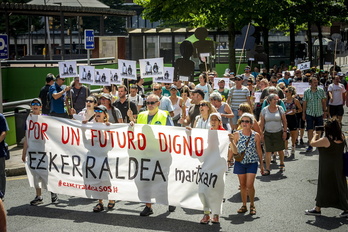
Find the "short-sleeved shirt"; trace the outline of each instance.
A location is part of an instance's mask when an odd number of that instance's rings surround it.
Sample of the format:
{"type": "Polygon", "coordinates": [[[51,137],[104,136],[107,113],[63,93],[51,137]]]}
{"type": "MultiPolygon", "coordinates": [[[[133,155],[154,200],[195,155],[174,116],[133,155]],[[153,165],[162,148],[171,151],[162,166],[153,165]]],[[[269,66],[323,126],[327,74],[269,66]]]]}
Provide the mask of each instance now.
{"type": "Polygon", "coordinates": [[[77,114],[83,109],[85,108],[86,102],[85,104],[86,99],[90,94],[90,93],[89,89],[84,86],[82,86],[78,89],[74,87],[70,90],[67,93],[67,97],[73,96],[72,97],[72,102],[70,105],[75,109],[77,114]]]}
{"type": "Polygon", "coordinates": [[[173,112],[174,110],[174,108],[169,98],[162,96],[160,102],[159,109],[169,112],[173,112]]]}
{"type": "Polygon", "coordinates": [[[323,115],[322,100],[322,99],[326,99],[326,95],[324,90],[321,88],[317,88],[317,90],[316,91],[312,91],[311,88],[309,88],[305,90],[303,100],[304,101],[307,103],[306,106],[306,114],[314,117],[318,117],[323,115]]]}
{"type": "Polygon", "coordinates": [[[229,95],[227,96],[231,97],[231,108],[236,110],[237,109],[238,109],[240,104],[248,101],[248,97],[250,97],[250,92],[247,87],[243,86],[242,85],[241,89],[237,89],[236,87],[232,87],[229,91],[229,95]]]}
{"type": "Polygon", "coordinates": [[[64,102],[66,94],[67,93],[63,93],[62,96],[57,99],[54,99],[52,95],[52,94],[61,92],[63,89],[56,83],[52,84],[49,89],[49,94],[51,99],[50,101],[51,107],[50,112],[61,113],[66,113],[66,111],[64,107],[64,102]]]}
{"type": "Polygon", "coordinates": [[[339,105],[343,105],[343,99],[342,94],[346,92],[346,90],[343,84],[339,83],[340,84],[336,85],[332,83],[332,84],[329,85],[328,90],[332,92],[332,96],[333,102],[329,102],[329,105],[337,106],[339,105]]]}
{"type": "Polygon", "coordinates": [[[265,131],[271,133],[276,133],[282,130],[283,128],[281,115],[282,115],[285,113],[282,107],[277,106],[278,110],[277,111],[273,113],[269,111],[269,106],[266,106],[261,112],[261,113],[264,118],[265,123],[264,128],[265,126],[265,131]]]}
{"type": "MultiPolygon", "coordinates": [[[[9,131],[9,128],[6,120],[3,114],[0,113],[0,134],[4,132],[9,131]]],[[[0,157],[5,157],[5,140],[3,140],[2,142],[1,140],[0,147],[0,157]]]]}
{"type": "Polygon", "coordinates": [[[112,108],[108,109],[107,112],[109,116],[109,122],[112,123],[118,123],[118,119],[122,118],[122,114],[121,114],[120,110],[113,106],[111,106],[112,108]],[[116,115],[116,120],[115,118],[113,112],[112,114],[112,109],[113,108],[114,108],[116,115]]]}
{"type": "MultiPolygon", "coordinates": [[[[119,99],[118,100],[113,103],[113,104],[116,108],[120,110],[124,122],[129,122],[129,117],[127,116],[127,112],[129,108],[128,105],[128,100],[125,100],[124,103],[121,103],[119,99]]],[[[138,114],[138,111],[136,106],[134,102],[130,101],[130,108],[132,111],[134,116],[138,114]]]]}
{"type": "Polygon", "coordinates": [[[136,106],[140,106],[138,105],[142,106],[144,105],[144,101],[142,97],[138,94],[135,94],[137,95],[133,97],[130,95],[128,95],[129,100],[136,104],[136,106]]]}
{"type": "Polygon", "coordinates": [[[196,116],[200,114],[200,106],[198,105],[191,105],[188,112],[189,117],[191,121],[190,126],[193,127],[196,117],[196,116]]]}
{"type": "Polygon", "coordinates": [[[228,97],[229,91],[229,89],[225,88],[224,89],[221,93],[218,89],[213,91],[220,93],[222,97],[222,101],[225,102],[226,102],[228,97]]]}
{"type": "Polygon", "coordinates": [[[50,113],[50,105],[47,104],[49,99],[48,100],[48,95],[50,86],[51,85],[47,84],[45,86],[41,88],[39,95],[40,100],[41,98],[42,104],[42,113],[47,115],[48,114],[50,113]]]}

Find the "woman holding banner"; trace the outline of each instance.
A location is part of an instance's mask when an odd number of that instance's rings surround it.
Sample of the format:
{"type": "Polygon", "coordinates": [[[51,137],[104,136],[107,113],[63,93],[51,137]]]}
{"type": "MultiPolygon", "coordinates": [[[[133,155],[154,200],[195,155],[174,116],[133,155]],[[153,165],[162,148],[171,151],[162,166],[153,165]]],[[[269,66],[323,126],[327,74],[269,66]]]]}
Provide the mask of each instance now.
{"type": "Polygon", "coordinates": [[[255,190],[254,186],[254,182],[256,175],[258,167],[258,161],[260,164],[261,175],[265,169],[263,168],[262,159],[261,139],[260,134],[252,130],[253,123],[257,123],[253,115],[249,113],[244,113],[238,121],[238,123],[242,129],[231,134],[230,133],[230,137],[232,148],[233,155],[244,152],[244,156],[242,161],[236,161],[234,167],[233,173],[238,175],[240,186],[240,191],[243,204],[241,208],[236,212],[241,213],[246,213],[248,210],[246,205],[247,203],[247,196],[249,196],[250,204],[250,215],[255,215],[256,211],[254,203],[255,190]]]}
{"type": "Polygon", "coordinates": [[[200,115],[197,115],[194,123],[193,128],[211,129],[210,122],[210,114],[216,112],[216,110],[209,101],[202,100],[199,105],[200,107],[200,115]]]}
{"type": "MultiPolygon", "coordinates": [[[[35,206],[43,203],[42,191],[41,190],[43,179],[36,175],[33,176],[34,180],[34,184],[36,191],[36,197],[30,203],[30,205],[34,205],[35,206]]],[[[32,117],[34,116],[41,115],[42,105],[42,101],[38,98],[36,98],[31,101],[30,105],[31,109],[31,114],[27,117],[32,117]]],[[[27,149],[29,148],[27,138],[25,135],[24,140],[22,154],[22,161],[25,162],[26,160],[27,149]]],[[[58,202],[58,197],[56,193],[51,192],[51,202],[55,204],[59,203],[58,202]]],[[[28,132],[24,133],[27,134],[27,133],[28,132]]],[[[27,127],[26,130],[28,129],[27,127]]]]}
{"type": "Polygon", "coordinates": [[[77,120],[84,121],[91,121],[95,122],[94,117],[95,119],[95,116],[94,107],[98,106],[98,102],[96,97],[91,95],[92,96],[88,96],[86,100],[86,106],[80,113],[76,114],[73,115],[73,118],[77,120]]]}
{"type": "MultiPolygon", "coordinates": [[[[107,112],[107,108],[104,105],[94,106],[95,118],[96,119],[94,119],[96,123],[105,123],[106,125],[110,125],[109,120],[109,116],[107,112]]],[[[99,201],[97,205],[93,208],[93,212],[100,212],[104,210],[103,200],[101,199],[99,199],[99,201]]],[[[115,200],[109,200],[108,207],[109,210],[114,208],[115,204],[115,200]]],[[[86,121],[83,121],[83,123],[86,123],[86,121]]]]}

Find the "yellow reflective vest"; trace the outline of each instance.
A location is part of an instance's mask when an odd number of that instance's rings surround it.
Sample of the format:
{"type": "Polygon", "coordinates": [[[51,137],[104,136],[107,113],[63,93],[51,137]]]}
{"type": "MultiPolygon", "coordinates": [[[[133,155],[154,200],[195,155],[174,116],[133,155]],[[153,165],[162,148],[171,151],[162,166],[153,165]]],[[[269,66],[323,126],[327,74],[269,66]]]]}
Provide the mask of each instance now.
{"type": "MultiPolygon", "coordinates": [[[[168,115],[165,111],[161,110],[158,110],[158,111],[154,116],[149,125],[166,125],[168,115]]],[[[137,124],[148,124],[148,115],[149,111],[143,111],[145,112],[141,112],[137,117],[137,124]]]]}

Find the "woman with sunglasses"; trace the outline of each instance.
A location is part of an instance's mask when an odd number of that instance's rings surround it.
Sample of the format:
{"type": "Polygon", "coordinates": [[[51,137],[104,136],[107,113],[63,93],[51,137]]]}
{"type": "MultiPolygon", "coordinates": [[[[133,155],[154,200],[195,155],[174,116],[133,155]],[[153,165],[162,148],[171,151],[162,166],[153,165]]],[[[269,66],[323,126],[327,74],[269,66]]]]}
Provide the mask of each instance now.
{"type": "MultiPolygon", "coordinates": [[[[43,203],[43,200],[41,188],[42,183],[44,180],[39,177],[34,175],[34,184],[36,191],[36,197],[30,203],[30,205],[38,205],[43,203]]],[[[30,104],[31,112],[28,117],[29,118],[33,117],[34,116],[41,115],[42,105],[42,101],[38,98],[36,98],[32,100],[30,104]]],[[[24,140],[22,154],[22,161],[25,162],[26,160],[26,156],[28,148],[29,148],[27,140],[27,138],[25,135],[24,140]]],[[[58,197],[56,193],[51,193],[51,202],[55,204],[59,203],[58,202],[58,197]]],[[[27,128],[25,128],[26,133],[24,134],[27,134],[27,128]]]]}
{"type": "MultiPolygon", "coordinates": [[[[95,122],[93,123],[105,123],[106,125],[110,125],[109,118],[109,116],[107,112],[107,108],[104,105],[94,106],[95,119],[94,117],[95,122]]],[[[101,199],[97,200],[99,201],[97,205],[93,208],[93,212],[100,212],[104,210],[103,200],[101,199]]],[[[108,206],[107,206],[109,210],[113,209],[115,205],[115,200],[109,200],[108,206]]],[[[85,123],[84,121],[83,123],[85,123]]]]}
{"type": "Polygon", "coordinates": [[[249,113],[244,113],[238,121],[238,123],[242,129],[231,134],[230,135],[232,150],[234,154],[240,153],[244,151],[244,157],[242,161],[236,161],[234,167],[233,173],[238,175],[240,186],[240,191],[243,204],[241,208],[236,212],[241,213],[246,213],[248,210],[246,205],[247,203],[247,198],[249,195],[250,205],[250,215],[256,215],[256,210],[254,202],[255,193],[254,182],[256,175],[258,167],[258,161],[261,174],[263,174],[264,168],[262,162],[262,158],[261,139],[260,134],[252,130],[252,125],[256,122],[253,115],[249,113]]]}
{"type": "Polygon", "coordinates": [[[180,126],[180,124],[178,124],[178,119],[179,121],[182,112],[183,100],[179,95],[178,97],[178,91],[176,86],[174,85],[173,84],[170,88],[170,96],[169,98],[174,108],[174,112],[173,110],[174,115],[172,118],[175,127],[176,126],[180,126]]]}
{"type": "Polygon", "coordinates": [[[211,128],[210,121],[210,114],[216,112],[217,112],[210,102],[203,100],[202,100],[199,105],[200,106],[199,111],[200,109],[200,115],[196,116],[196,118],[193,127],[194,128],[210,129],[211,128]]]}
{"type": "Polygon", "coordinates": [[[86,100],[86,107],[78,114],[74,114],[73,117],[74,119],[87,122],[92,121],[96,121],[94,120],[95,116],[94,107],[98,105],[97,103],[97,99],[96,97],[91,95],[92,96],[88,96],[86,100]]]}
{"type": "Polygon", "coordinates": [[[287,123],[284,109],[277,104],[279,98],[277,94],[270,94],[267,100],[269,104],[268,106],[264,108],[261,112],[260,119],[260,125],[261,131],[264,131],[264,137],[266,152],[265,160],[266,162],[266,169],[263,175],[270,175],[270,171],[271,153],[274,152],[278,152],[280,159],[280,170],[281,174],[285,169],[284,160],[284,153],[283,151],[285,147],[284,145],[287,135],[287,123]]]}
{"type": "MultiPolygon", "coordinates": [[[[295,152],[296,138],[297,140],[298,134],[298,125],[297,118],[296,114],[302,112],[302,107],[299,100],[295,98],[296,92],[294,87],[293,86],[289,86],[284,91],[286,98],[283,99],[286,109],[285,115],[286,114],[287,125],[290,131],[291,140],[292,144],[291,152],[291,156],[294,156],[295,152]]],[[[285,143],[285,156],[288,156],[288,150],[287,152],[288,144],[288,140],[286,140],[285,143]]]]}

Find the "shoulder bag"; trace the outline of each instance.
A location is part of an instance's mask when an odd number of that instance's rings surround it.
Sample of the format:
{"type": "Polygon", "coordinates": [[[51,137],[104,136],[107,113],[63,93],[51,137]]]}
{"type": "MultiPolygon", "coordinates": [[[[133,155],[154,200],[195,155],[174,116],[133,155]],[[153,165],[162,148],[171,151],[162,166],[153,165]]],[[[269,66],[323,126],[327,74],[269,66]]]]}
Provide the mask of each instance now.
{"type": "MultiPolygon", "coordinates": [[[[233,154],[233,156],[235,160],[236,161],[241,162],[244,158],[245,154],[245,150],[241,152],[236,154],[233,154]]],[[[248,144],[252,135],[253,134],[251,134],[248,139],[246,143],[246,149],[248,146],[248,144]]]]}

